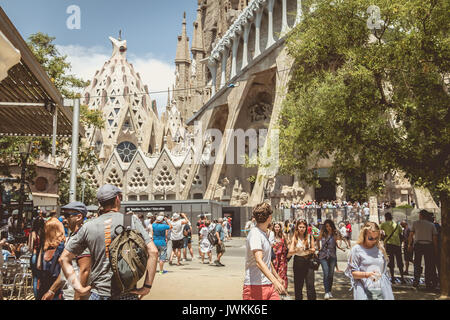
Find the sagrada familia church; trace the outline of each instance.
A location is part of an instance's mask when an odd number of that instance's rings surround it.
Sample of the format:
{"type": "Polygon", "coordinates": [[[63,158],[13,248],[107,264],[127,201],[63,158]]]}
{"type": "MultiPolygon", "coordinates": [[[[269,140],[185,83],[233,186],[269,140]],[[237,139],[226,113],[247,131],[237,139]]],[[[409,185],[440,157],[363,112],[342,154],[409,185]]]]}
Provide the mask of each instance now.
{"type": "MultiPolygon", "coordinates": [[[[301,20],[306,8],[300,0],[198,0],[197,18],[194,24],[192,40],[188,38],[186,14],[183,19],[181,33],[177,40],[175,86],[170,90],[165,113],[158,115],[156,102],[150,100],[148,86],[142,82],[141,76],[127,60],[127,41],[111,38],[113,49],[112,56],[95,74],[89,87],[85,89],[82,102],[91,108],[102,111],[106,124],[104,129],[87,129],[87,139],[99,155],[101,162],[88,176],[98,187],[105,183],[117,185],[124,191],[125,200],[167,200],[208,199],[221,201],[233,206],[251,206],[268,198],[275,207],[305,200],[346,200],[345,183],[337,187],[327,181],[327,169],[332,164],[324,160],[319,166],[322,188],[318,189],[304,184],[294,176],[266,175],[261,168],[217,162],[207,164],[191,160],[197,155],[193,145],[194,123],[201,123],[201,135],[208,129],[218,129],[225,134],[214,156],[225,154],[232,135],[226,133],[230,129],[267,129],[269,133],[275,128],[290,77],[293,62],[286,52],[285,35],[301,20]]],[[[428,192],[414,188],[400,174],[389,178],[385,200],[396,200],[397,204],[413,201],[420,207],[429,207],[432,200],[428,192]]],[[[209,148],[210,139],[204,138],[199,152],[209,148]]],[[[267,148],[267,139],[258,147],[267,148]]],[[[250,149],[247,141],[244,150],[250,149]]]]}

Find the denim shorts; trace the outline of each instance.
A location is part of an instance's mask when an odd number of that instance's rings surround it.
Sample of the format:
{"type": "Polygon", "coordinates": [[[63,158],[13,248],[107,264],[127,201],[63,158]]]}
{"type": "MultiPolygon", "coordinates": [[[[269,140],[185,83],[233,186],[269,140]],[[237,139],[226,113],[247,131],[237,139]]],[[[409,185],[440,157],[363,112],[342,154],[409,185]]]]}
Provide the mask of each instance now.
{"type": "Polygon", "coordinates": [[[159,261],[163,261],[167,260],[167,246],[157,246],[159,257],[159,261]]]}
{"type": "Polygon", "coordinates": [[[138,296],[135,294],[124,294],[117,297],[102,296],[97,294],[97,293],[92,292],[89,298],[89,300],[97,301],[116,300],[139,300],[138,296]]]}
{"type": "Polygon", "coordinates": [[[192,242],[191,239],[192,238],[186,237],[182,240],[184,240],[184,248],[187,248],[188,247],[188,243],[189,244],[192,242]]]}

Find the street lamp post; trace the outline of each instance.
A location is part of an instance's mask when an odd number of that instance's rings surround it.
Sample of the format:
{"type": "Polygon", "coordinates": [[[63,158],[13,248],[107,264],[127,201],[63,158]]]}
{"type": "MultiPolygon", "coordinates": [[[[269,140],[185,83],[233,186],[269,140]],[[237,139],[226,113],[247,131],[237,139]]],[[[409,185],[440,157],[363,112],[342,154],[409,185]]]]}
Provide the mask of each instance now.
{"type": "Polygon", "coordinates": [[[82,203],[84,203],[84,199],[85,191],[86,184],[84,180],[82,182],[82,203]]]}
{"type": "MultiPolygon", "coordinates": [[[[19,212],[17,228],[19,228],[22,226],[23,216],[24,197],[25,189],[24,191],[26,176],[26,171],[27,163],[29,156],[31,152],[32,143],[28,142],[23,144],[19,146],[19,151],[21,159],[21,173],[20,184],[19,207],[19,212]]],[[[20,230],[15,230],[16,234],[20,230]]]]}
{"type": "Polygon", "coordinates": [[[69,201],[72,202],[76,201],[76,189],[77,177],[78,155],[78,150],[79,130],[80,108],[80,99],[78,98],[74,100],[73,118],[72,129],[72,142],[71,163],[70,186],[69,197],[69,201]]]}

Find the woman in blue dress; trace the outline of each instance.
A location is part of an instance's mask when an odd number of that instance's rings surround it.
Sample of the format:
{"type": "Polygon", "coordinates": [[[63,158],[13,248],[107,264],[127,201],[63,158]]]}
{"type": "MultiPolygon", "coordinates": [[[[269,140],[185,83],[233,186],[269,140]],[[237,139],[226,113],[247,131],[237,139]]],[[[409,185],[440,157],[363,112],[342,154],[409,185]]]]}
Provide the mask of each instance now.
{"type": "Polygon", "coordinates": [[[344,272],[351,280],[352,287],[355,300],[394,300],[391,284],[387,268],[387,255],[380,241],[380,228],[376,223],[367,221],[361,231],[357,243],[351,250],[346,271],[344,272]]]}

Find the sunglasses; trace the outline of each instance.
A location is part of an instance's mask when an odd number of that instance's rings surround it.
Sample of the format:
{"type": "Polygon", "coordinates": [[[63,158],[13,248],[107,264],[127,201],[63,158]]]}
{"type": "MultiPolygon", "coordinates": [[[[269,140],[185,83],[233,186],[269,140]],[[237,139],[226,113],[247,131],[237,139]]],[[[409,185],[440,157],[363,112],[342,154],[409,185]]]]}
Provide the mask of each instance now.
{"type": "Polygon", "coordinates": [[[379,239],[379,237],[374,238],[369,236],[368,239],[370,241],[378,241],[379,239]]]}

